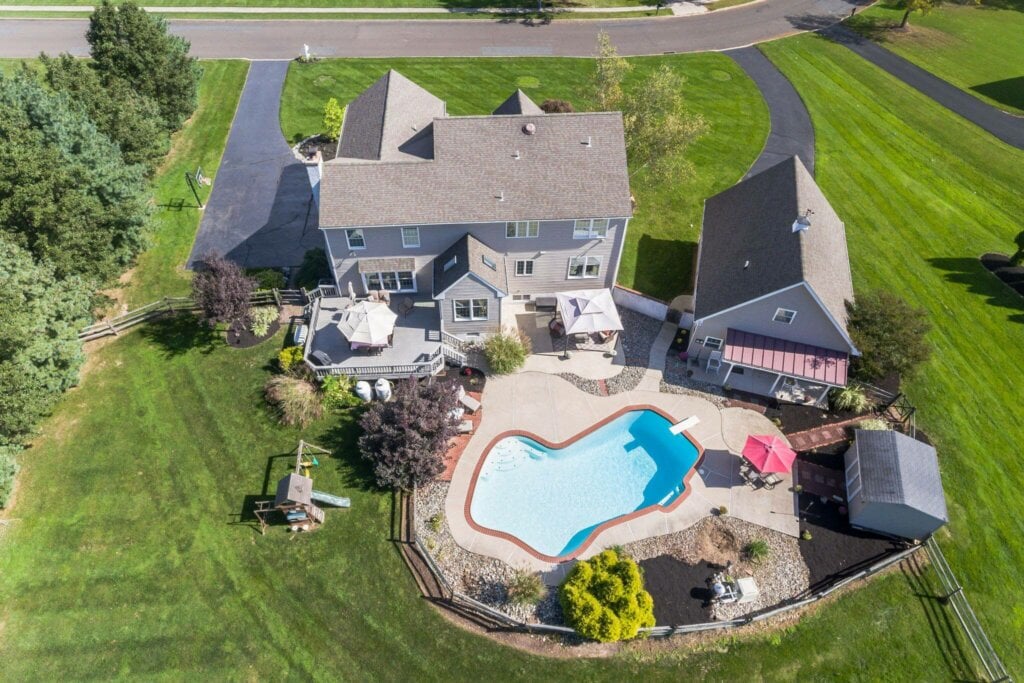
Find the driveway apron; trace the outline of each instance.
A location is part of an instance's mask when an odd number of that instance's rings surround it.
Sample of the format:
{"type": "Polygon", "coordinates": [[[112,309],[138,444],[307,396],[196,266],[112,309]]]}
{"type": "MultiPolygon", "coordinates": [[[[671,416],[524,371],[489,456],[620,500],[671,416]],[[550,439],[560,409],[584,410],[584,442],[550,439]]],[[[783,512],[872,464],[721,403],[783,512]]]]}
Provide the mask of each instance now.
{"type": "Polygon", "coordinates": [[[279,120],[280,99],[289,61],[262,61],[251,64],[225,150],[189,261],[189,266],[210,252],[218,252],[246,267],[278,267],[299,265],[307,249],[322,246],[323,240],[318,229],[318,213],[306,167],[295,158],[281,132],[279,120]]]}

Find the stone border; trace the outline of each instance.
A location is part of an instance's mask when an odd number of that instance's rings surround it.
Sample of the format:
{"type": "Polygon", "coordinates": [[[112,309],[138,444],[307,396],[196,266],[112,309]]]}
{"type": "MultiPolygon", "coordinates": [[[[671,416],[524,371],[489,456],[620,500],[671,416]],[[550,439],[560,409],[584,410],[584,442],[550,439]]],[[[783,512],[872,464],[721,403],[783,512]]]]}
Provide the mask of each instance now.
{"type": "Polygon", "coordinates": [[[690,483],[704,459],[704,447],[686,430],[680,433],[697,449],[697,458],[683,479],[684,491],[667,506],[656,504],[616,517],[597,526],[573,552],[564,555],[554,556],[541,553],[514,535],[482,526],[471,517],[471,505],[480,473],[492,449],[503,439],[513,436],[525,436],[552,450],[559,450],[596,431],[622,416],[632,412],[645,410],[656,413],[671,424],[675,424],[676,420],[658,407],[648,404],[639,404],[625,407],[595,423],[581,432],[561,442],[553,442],[525,430],[508,430],[495,436],[485,448],[475,467],[463,505],[463,511],[467,522],[475,531],[509,541],[539,560],[556,564],[574,559],[586,551],[598,536],[604,531],[655,511],[666,513],[672,512],[689,497],[692,488],[690,483]]]}

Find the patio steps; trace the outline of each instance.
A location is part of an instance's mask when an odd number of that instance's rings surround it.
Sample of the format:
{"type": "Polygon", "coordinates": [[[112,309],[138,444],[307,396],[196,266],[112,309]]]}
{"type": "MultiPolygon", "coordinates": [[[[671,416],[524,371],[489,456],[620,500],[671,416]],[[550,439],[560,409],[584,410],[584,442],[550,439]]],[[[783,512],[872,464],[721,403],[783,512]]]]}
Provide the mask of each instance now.
{"type": "Polygon", "coordinates": [[[847,427],[863,420],[863,416],[850,419],[785,436],[793,449],[799,451],[806,451],[823,446],[834,444],[847,438],[847,427]]]}

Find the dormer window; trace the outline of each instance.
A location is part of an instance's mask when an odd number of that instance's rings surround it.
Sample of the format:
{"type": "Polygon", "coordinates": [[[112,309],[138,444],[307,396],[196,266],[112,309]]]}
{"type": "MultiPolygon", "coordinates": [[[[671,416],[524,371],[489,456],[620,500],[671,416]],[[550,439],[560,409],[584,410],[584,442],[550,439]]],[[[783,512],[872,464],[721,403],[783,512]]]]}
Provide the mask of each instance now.
{"type": "Polygon", "coordinates": [[[778,308],[773,317],[773,321],[785,324],[791,324],[794,320],[797,313],[795,310],[786,309],[782,308],[778,308]]]}

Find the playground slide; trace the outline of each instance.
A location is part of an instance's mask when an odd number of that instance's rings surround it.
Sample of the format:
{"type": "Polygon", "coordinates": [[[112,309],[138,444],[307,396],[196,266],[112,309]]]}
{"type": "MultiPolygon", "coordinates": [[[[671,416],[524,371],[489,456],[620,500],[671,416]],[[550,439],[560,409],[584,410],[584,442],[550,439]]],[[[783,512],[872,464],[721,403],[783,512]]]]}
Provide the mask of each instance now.
{"type": "Polygon", "coordinates": [[[351,506],[350,498],[337,496],[319,491],[313,490],[311,494],[312,500],[321,503],[335,507],[348,508],[351,506]]]}

